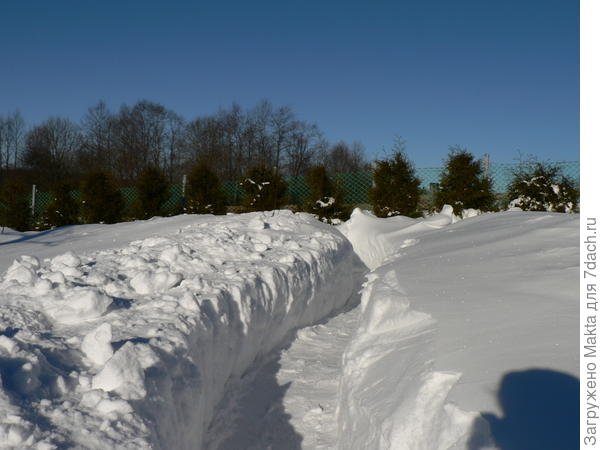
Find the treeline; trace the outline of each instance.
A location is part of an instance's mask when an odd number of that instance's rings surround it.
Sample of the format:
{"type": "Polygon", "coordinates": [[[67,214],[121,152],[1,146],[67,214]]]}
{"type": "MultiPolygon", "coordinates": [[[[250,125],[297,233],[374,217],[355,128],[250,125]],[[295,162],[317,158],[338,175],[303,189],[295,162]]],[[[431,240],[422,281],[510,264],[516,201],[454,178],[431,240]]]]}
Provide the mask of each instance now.
{"type": "Polygon", "coordinates": [[[147,167],[158,167],[171,183],[178,182],[194,163],[202,160],[220,180],[239,180],[252,166],[272,167],[280,176],[304,176],[313,165],[322,165],[332,174],[363,170],[368,166],[361,143],[331,142],[326,140],[318,125],[300,120],[291,108],[274,106],[266,100],[246,111],[236,104],[212,114],[187,121],[179,114],[156,102],[143,100],[131,105],[124,105],[117,111],[111,111],[103,101],[90,108],[78,124],[67,118],[54,117],[28,128],[19,112],[0,117],[0,185],[8,179],[18,178],[27,183],[36,184],[41,190],[53,190],[59,182],[79,183],[84,175],[92,170],[108,173],[119,186],[133,185],[147,167]]]}
{"type": "Polygon", "coordinates": [[[537,211],[573,212],[578,210],[579,195],[576,180],[563,176],[558,166],[532,162],[522,165],[514,174],[506,195],[500,196],[492,190],[492,180],[482,161],[462,147],[450,147],[439,182],[424,189],[407,154],[402,139],[397,139],[389,157],[367,164],[361,144],[328,143],[317,126],[298,119],[289,107],[274,107],[266,100],[246,111],[235,105],[211,115],[186,122],[181,116],[159,104],[143,100],[112,113],[103,102],[91,107],[79,124],[63,118],[51,118],[28,129],[19,113],[0,117],[0,225],[20,230],[41,229],[76,223],[107,223],[187,212],[218,214],[286,208],[314,213],[321,220],[332,223],[348,218],[357,200],[347,201],[350,196],[338,174],[369,171],[373,184],[366,193],[369,205],[378,217],[399,215],[417,217],[450,204],[457,214],[468,208],[491,211],[512,207],[537,211]],[[52,199],[41,214],[31,209],[30,198],[32,183],[40,190],[52,192],[52,199]],[[292,194],[286,182],[302,177],[309,192],[301,198],[292,194]],[[233,201],[228,199],[223,188],[225,182],[237,184],[244,192],[233,201]],[[185,193],[173,193],[173,188],[181,188],[184,174],[188,176],[185,193]],[[135,201],[129,201],[122,193],[133,190],[135,201]]]}

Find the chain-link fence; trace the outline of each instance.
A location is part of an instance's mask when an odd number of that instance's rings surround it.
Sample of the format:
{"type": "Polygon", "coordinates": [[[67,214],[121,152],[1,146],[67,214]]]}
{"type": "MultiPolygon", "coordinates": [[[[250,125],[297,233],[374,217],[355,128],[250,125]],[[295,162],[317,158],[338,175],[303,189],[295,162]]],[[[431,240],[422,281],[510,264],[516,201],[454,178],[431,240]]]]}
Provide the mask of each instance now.
{"type": "MultiPolygon", "coordinates": [[[[371,171],[337,174],[334,179],[343,190],[344,194],[344,202],[348,204],[359,204],[368,203],[368,192],[373,182],[371,171]]],[[[488,176],[492,179],[493,189],[496,193],[505,193],[510,182],[516,171],[523,167],[523,163],[491,163],[487,169],[488,176]]],[[[288,188],[288,199],[290,204],[301,204],[309,197],[309,187],[304,177],[285,177],[288,188]]],[[[427,191],[431,191],[433,185],[438,184],[444,169],[440,167],[431,167],[429,168],[416,168],[416,174],[421,182],[421,187],[427,191]]],[[[165,211],[174,213],[181,210],[183,203],[183,185],[179,183],[170,186],[170,196],[163,206],[165,211]]],[[[235,181],[228,181],[222,184],[229,205],[238,205],[242,203],[244,192],[239,182],[235,181]]],[[[579,182],[580,165],[579,161],[571,161],[567,162],[548,163],[560,168],[562,174],[579,182]]],[[[38,191],[35,196],[35,200],[31,203],[34,207],[34,213],[37,217],[44,212],[52,200],[52,193],[38,191]]],[[[121,191],[128,209],[132,208],[137,198],[137,190],[133,187],[123,187],[121,191]]],[[[80,200],[80,194],[77,190],[70,193],[75,200],[80,200]]]]}
{"type": "MultiPolygon", "coordinates": [[[[535,163],[491,163],[487,171],[487,175],[492,179],[493,190],[497,193],[505,193],[516,172],[520,169],[532,166],[535,163]]],[[[438,167],[432,168],[416,168],[416,175],[421,181],[421,188],[428,189],[431,184],[439,183],[444,168],[438,167]]],[[[552,166],[559,167],[563,175],[575,180],[577,184],[579,183],[580,165],[579,161],[570,161],[564,162],[548,163],[552,166]]]]}

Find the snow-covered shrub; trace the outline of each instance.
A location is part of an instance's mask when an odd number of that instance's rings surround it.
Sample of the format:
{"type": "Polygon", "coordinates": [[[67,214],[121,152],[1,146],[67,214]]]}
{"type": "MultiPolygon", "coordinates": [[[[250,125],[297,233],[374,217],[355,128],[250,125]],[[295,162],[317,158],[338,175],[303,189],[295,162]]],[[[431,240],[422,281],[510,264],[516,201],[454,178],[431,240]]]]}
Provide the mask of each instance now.
{"type": "Polygon", "coordinates": [[[124,210],[124,200],[121,193],[114,184],[109,175],[103,172],[93,172],[86,175],[83,180],[81,188],[82,202],[82,213],[85,223],[115,223],[122,219],[122,215],[124,210]]]}
{"type": "Polygon", "coordinates": [[[435,195],[434,202],[436,207],[439,211],[446,204],[452,205],[455,213],[460,215],[463,209],[468,208],[478,209],[482,211],[494,210],[495,200],[492,190],[491,179],[484,175],[481,161],[475,159],[471,153],[459,147],[452,147],[445,163],[438,190],[435,195]]]}
{"type": "Polygon", "coordinates": [[[136,181],[137,195],[136,201],[134,207],[134,214],[137,218],[146,219],[164,214],[162,206],[169,198],[169,186],[168,181],[162,170],[154,166],[147,166],[141,173],[136,181]]]}
{"type": "Polygon", "coordinates": [[[60,183],[52,192],[52,199],[45,211],[44,216],[44,222],[47,227],[58,227],[68,225],[80,223],[80,216],[79,205],[71,195],[71,186],[65,183],[60,183]]]}
{"type": "Polygon", "coordinates": [[[368,193],[369,200],[373,207],[373,212],[379,217],[387,217],[399,215],[413,217],[418,216],[418,206],[421,193],[420,186],[420,180],[416,177],[414,166],[402,150],[397,150],[390,159],[376,161],[373,176],[374,185],[368,193]]]}
{"type": "Polygon", "coordinates": [[[30,225],[31,213],[28,202],[27,196],[28,190],[27,186],[21,183],[11,181],[4,184],[0,192],[0,228],[5,226],[19,231],[24,231],[28,230],[30,225]]]}
{"type": "Polygon", "coordinates": [[[523,164],[516,172],[508,188],[509,207],[518,207],[524,210],[533,211],[572,212],[578,207],[579,194],[574,180],[562,175],[560,167],[537,162],[533,164],[523,164]]]}
{"type": "Polygon", "coordinates": [[[192,169],[186,191],[186,212],[197,214],[213,214],[218,215],[226,213],[226,198],[222,188],[222,185],[218,177],[205,162],[199,161],[192,169]]]}
{"type": "Polygon", "coordinates": [[[316,215],[320,221],[330,223],[334,223],[347,218],[348,213],[347,209],[343,205],[343,191],[340,186],[333,182],[328,175],[325,166],[314,166],[306,173],[306,179],[309,189],[309,196],[305,203],[304,210],[316,215]]]}
{"type": "Polygon", "coordinates": [[[287,187],[285,182],[278,172],[263,165],[250,168],[241,184],[245,192],[244,205],[249,211],[267,211],[281,208],[286,202],[286,197],[287,187]]]}

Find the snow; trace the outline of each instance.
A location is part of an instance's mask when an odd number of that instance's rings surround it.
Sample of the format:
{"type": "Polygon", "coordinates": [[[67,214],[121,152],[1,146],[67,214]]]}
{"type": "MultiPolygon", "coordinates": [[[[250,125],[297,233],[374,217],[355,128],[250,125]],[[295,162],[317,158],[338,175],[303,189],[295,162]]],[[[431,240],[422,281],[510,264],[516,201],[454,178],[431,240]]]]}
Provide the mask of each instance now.
{"type": "Polygon", "coordinates": [[[111,345],[112,335],[112,331],[110,323],[103,323],[84,336],[81,345],[81,349],[85,356],[94,364],[98,366],[103,366],[113,355],[113,349],[111,345]]]}
{"type": "Polygon", "coordinates": [[[176,217],[161,218],[123,223],[117,225],[99,224],[68,226],[41,232],[20,232],[5,228],[3,233],[0,233],[0,272],[6,270],[14,260],[25,254],[34,255],[40,259],[54,257],[69,252],[75,254],[121,247],[128,244],[133,240],[140,239],[170,230],[175,232],[180,228],[198,222],[198,217],[194,215],[184,215],[176,217]]]}
{"type": "Polygon", "coordinates": [[[85,225],[38,233],[6,232],[0,240],[0,352],[0,445],[21,448],[247,448],[372,449],[576,448],[578,374],[578,215],[513,211],[489,214],[467,209],[458,218],[448,206],[439,213],[418,220],[399,216],[381,219],[357,208],[348,222],[332,228],[307,215],[283,211],[214,217],[193,215],[113,225],[85,225]]]}
{"type": "Polygon", "coordinates": [[[287,342],[296,328],[315,323],[346,304],[354,289],[352,272],[355,256],[349,243],[338,231],[306,215],[282,211],[222,217],[186,216],[160,221],[160,228],[139,222],[140,230],[129,224],[73,228],[43,235],[24,234],[4,241],[9,255],[37,249],[36,257],[20,256],[10,265],[3,251],[2,259],[9,269],[0,280],[0,362],[2,385],[0,400],[0,435],[13,446],[42,448],[77,446],[89,448],[198,448],[202,443],[216,407],[228,388],[253,365],[287,342]],[[45,241],[54,241],[52,250],[38,245],[45,241]],[[120,237],[111,241],[101,229],[120,237]],[[85,235],[98,238],[86,244],[85,235]]]}
{"type": "Polygon", "coordinates": [[[355,251],[368,268],[372,270],[381,265],[388,256],[394,255],[402,248],[414,245],[419,241],[413,237],[421,234],[425,231],[437,229],[448,225],[461,219],[453,215],[452,207],[446,205],[439,214],[435,214],[424,219],[413,219],[402,216],[394,216],[381,220],[367,211],[355,209],[349,221],[339,226],[339,230],[351,241],[355,251]]]}
{"type": "MultiPolygon", "coordinates": [[[[359,329],[345,350],[340,386],[338,448],[381,448],[390,449],[473,448],[474,443],[491,446],[505,436],[490,424],[512,424],[519,411],[509,407],[520,402],[500,395],[508,380],[528,376],[540,381],[560,377],[567,381],[558,387],[567,390],[574,398],[564,412],[551,400],[561,392],[548,392],[545,435],[531,437],[546,443],[520,442],[501,448],[569,448],[577,446],[577,428],[578,354],[578,239],[579,217],[575,215],[514,212],[482,215],[452,224],[435,217],[426,220],[396,219],[375,219],[358,210],[342,228],[366,264],[375,269],[368,276],[362,293],[359,329]]],[[[534,401],[535,383],[521,388],[521,404],[534,401]]],[[[537,420],[532,416],[524,418],[531,424],[537,420]]]]}
{"type": "Polygon", "coordinates": [[[335,204],[335,198],[333,197],[324,197],[328,199],[325,202],[321,200],[320,199],[316,201],[317,206],[321,208],[326,208],[335,204]]]}

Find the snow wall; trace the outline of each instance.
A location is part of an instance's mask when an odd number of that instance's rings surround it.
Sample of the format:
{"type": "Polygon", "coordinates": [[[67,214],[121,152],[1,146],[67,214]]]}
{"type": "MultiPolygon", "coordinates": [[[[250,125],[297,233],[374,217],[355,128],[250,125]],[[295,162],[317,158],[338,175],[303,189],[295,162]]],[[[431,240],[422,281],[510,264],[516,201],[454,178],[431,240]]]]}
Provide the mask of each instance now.
{"type": "Polygon", "coordinates": [[[314,323],[344,305],[354,289],[353,271],[354,253],[349,242],[338,232],[304,214],[283,211],[222,217],[199,217],[198,223],[158,236],[139,240],[121,248],[94,252],[86,255],[67,253],[41,262],[33,257],[19,257],[0,280],[0,360],[2,388],[0,395],[0,442],[18,447],[155,448],[200,449],[216,405],[222,397],[228,382],[239,378],[250,365],[266,353],[284,344],[296,328],[314,323]]]}
{"type": "Polygon", "coordinates": [[[447,395],[460,377],[459,373],[435,371],[433,367],[432,345],[435,321],[430,315],[413,309],[401,285],[400,275],[394,269],[394,259],[400,257],[402,249],[416,243],[415,236],[443,227],[459,219],[452,215],[452,208],[445,208],[441,214],[418,220],[399,216],[383,220],[357,209],[353,213],[351,219],[339,228],[348,237],[358,255],[371,270],[361,293],[361,316],[358,329],[344,353],[339,391],[338,422],[338,449],[384,449],[407,450],[464,447],[477,413],[468,413],[446,402],[447,395]]]}

